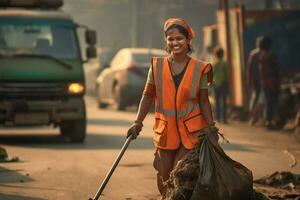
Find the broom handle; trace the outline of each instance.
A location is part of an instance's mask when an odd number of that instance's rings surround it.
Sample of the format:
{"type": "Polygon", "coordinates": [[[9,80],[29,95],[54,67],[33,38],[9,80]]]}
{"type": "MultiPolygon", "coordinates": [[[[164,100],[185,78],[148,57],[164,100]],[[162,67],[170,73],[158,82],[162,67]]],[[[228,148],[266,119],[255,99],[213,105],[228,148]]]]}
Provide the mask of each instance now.
{"type": "Polygon", "coordinates": [[[106,185],[108,182],[114,171],[117,166],[123,155],[130,143],[132,139],[132,135],[130,135],[126,140],[122,148],[113,164],[102,183],[95,196],[93,199],[91,198],[88,200],[98,200],[104,189],[105,189],[106,185]]]}

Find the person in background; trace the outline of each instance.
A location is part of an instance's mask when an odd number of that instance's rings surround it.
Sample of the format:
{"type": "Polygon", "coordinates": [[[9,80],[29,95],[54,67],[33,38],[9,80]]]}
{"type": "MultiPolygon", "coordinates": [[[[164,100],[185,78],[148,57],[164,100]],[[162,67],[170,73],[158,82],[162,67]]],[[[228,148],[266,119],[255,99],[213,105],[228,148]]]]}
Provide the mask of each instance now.
{"type": "Polygon", "coordinates": [[[272,40],[268,37],[264,37],[261,42],[261,51],[259,63],[260,80],[262,89],[265,96],[264,110],[265,116],[265,126],[270,129],[271,129],[275,128],[274,119],[274,115],[276,112],[277,106],[280,90],[280,67],[279,62],[278,62],[276,57],[272,51],[272,40]]]}
{"type": "Polygon", "coordinates": [[[213,80],[213,86],[215,97],[215,114],[216,120],[222,122],[227,123],[227,97],[228,93],[229,75],[229,65],[223,58],[224,54],[224,50],[220,47],[216,47],[214,50],[214,60],[212,66],[213,64],[213,75],[214,73],[213,80]]]}
{"type": "Polygon", "coordinates": [[[162,58],[153,58],[151,66],[149,70],[148,77],[143,95],[140,102],[136,118],[132,126],[128,129],[127,136],[135,139],[143,127],[143,121],[147,114],[153,100],[155,101],[155,120],[153,130],[154,132],[153,137],[155,146],[154,167],[157,171],[157,186],[163,200],[167,189],[163,182],[168,180],[171,172],[176,165],[190,150],[195,148],[198,142],[197,134],[201,129],[214,126],[210,103],[208,99],[208,91],[207,87],[212,81],[212,65],[206,62],[202,62],[190,57],[191,49],[191,43],[195,35],[193,29],[185,20],[178,18],[171,18],[165,21],[164,30],[164,38],[168,55],[162,58]]]}
{"type": "Polygon", "coordinates": [[[258,37],[256,41],[256,48],[251,51],[248,58],[247,65],[247,75],[246,79],[249,92],[250,99],[249,106],[250,122],[252,125],[256,123],[261,115],[262,115],[263,105],[263,92],[261,91],[259,65],[261,50],[262,37],[258,37]]]}

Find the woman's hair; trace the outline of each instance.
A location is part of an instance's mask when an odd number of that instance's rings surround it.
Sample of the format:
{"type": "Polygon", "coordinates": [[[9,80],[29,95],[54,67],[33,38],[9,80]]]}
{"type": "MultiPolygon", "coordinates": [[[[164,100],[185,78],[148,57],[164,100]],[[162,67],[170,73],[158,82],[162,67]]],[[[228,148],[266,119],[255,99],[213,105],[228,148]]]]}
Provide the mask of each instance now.
{"type": "Polygon", "coordinates": [[[222,59],[224,55],[224,51],[222,47],[219,46],[213,49],[215,50],[213,52],[216,57],[221,59],[221,57],[222,59]]]}
{"type": "MultiPolygon", "coordinates": [[[[189,40],[190,37],[188,32],[183,26],[176,24],[171,25],[167,30],[166,30],[164,34],[165,34],[165,37],[167,37],[168,31],[172,29],[177,29],[180,33],[184,35],[187,40],[189,40]]],[[[192,46],[188,43],[188,54],[190,54],[194,51],[193,50],[192,46]]],[[[165,47],[166,50],[169,54],[170,52],[170,51],[166,45],[165,47]]]]}
{"type": "Polygon", "coordinates": [[[260,46],[261,49],[266,50],[270,50],[272,47],[272,42],[271,38],[270,38],[266,36],[264,36],[261,41],[260,46]]]}

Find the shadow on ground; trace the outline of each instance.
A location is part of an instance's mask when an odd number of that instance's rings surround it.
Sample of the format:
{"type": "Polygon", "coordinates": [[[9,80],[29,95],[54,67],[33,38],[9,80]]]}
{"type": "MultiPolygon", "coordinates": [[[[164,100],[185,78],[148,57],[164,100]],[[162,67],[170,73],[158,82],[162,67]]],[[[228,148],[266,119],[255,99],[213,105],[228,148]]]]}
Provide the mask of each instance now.
{"type": "Polygon", "coordinates": [[[88,123],[89,125],[93,125],[110,126],[124,126],[129,127],[132,122],[132,120],[113,119],[95,118],[90,118],[88,119],[88,123]]]}
{"type": "Polygon", "coordinates": [[[4,194],[0,193],[0,199],[3,200],[47,200],[42,198],[28,197],[28,196],[12,195],[4,194]]]}
{"type": "Polygon", "coordinates": [[[234,151],[249,152],[253,152],[257,151],[254,149],[258,147],[257,146],[251,145],[243,145],[235,143],[229,143],[227,144],[220,144],[221,146],[224,150],[225,151],[234,151]]]}
{"type": "Polygon", "coordinates": [[[59,188],[40,187],[36,186],[32,186],[29,184],[25,184],[28,183],[33,182],[36,180],[32,178],[31,178],[30,174],[25,174],[24,170],[22,169],[13,169],[15,170],[5,168],[5,167],[0,166],[0,196],[0,200],[44,200],[44,198],[40,198],[24,196],[19,195],[15,194],[14,195],[10,194],[5,194],[1,191],[9,191],[9,189],[13,189],[13,191],[19,191],[23,190],[25,191],[31,189],[43,190],[48,191],[52,190],[55,191],[61,191],[61,189],[59,188]]]}
{"type": "MultiPolygon", "coordinates": [[[[88,150],[101,149],[121,149],[126,139],[124,135],[110,135],[106,133],[93,133],[89,132],[87,136],[84,143],[69,143],[67,138],[56,135],[12,135],[0,135],[0,144],[4,144],[15,145],[32,148],[37,148],[54,149],[58,150],[67,149],[75,150],[78,149],[82,150],[84,149],[88,150]]],[[[146,150],[154,148],[152,138],[150,137],[140,137],[137,139],[132,141],[128,149],[135,149],[146,150]]],[[[221,144],[221,145],[225,151],[234,151],[251,152],[255,152],[256,146],[248,145],[233,143],[227,144],[221,144]]]]}
{"type": "MultiPolygon", "coordinates": [[[[113,135],[109,133],[109,129],[105,129],[101,132],[88,132],[84,143],[70,143],[68,138],[60,136],[57,132],[55,134],[52,129],[52,132],[45,129],[42,134],[31,132],[30,127],[25,127],[23,128],[17,128],[18,132],[11,135],[10,129],[4,129],[0,135],[0,144],[5,144],[14,145],[31,148],[40,148],[60,150],[63,149],[69,149],[74,150],[78,149],[82,150],[107,149],[121,149],[126,139],[124,135],[113,135]]],[[[93,118],[89,118],[88,121],[88,125],[111,126],[125,126],[128,128],[132,120],[120,119],[113,119],[93,118]]],[[[129,149],[137,149],[146,150],[154,148],[152,138],[150,137],[139,137],[138,139],[131,142],[129,149]]],[[[227,151],[255,151],[256,146],[238,144],[236,143],[232,143],[228,144],[222,144],[222,147],[227,151]]]]}
{"type": "Polygon", "coordinates": [[[30,176],[22,174],[23,169],[17,169],[13,170],[2,167],[0,167],[0,188],[2,183],[18,183],[29,182],[34,181],[30,176]]]}
{"type": "MultiPolygon", "coordinates": [[[[0,144],[4,144],[15,145],[25,147],[35,148],[56,149],[58,150],[63,149],[81,149],[79,150],[85,149],[89,150],[90,149],[121,149],[126,140],[125,135],[113,135],[94,133],[88,133],[84,143],[69,143],[67,138],[56,135],[25,135],[6,135],[0,134],[0,144]]],[[[136,140],[132,141],[128,149],[154,149],[153,145],[152,138],[148,137],[141,137],[136,140]]]]}

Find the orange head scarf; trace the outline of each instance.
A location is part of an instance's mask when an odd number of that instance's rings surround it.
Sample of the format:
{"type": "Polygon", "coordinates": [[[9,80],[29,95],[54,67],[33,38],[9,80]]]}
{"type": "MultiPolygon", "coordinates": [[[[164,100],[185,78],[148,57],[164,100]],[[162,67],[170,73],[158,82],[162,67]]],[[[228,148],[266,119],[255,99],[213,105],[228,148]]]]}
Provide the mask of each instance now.
{"type": "Polygon", "coordinates": [[[188,40],[190,45],[195,36],[195,33],[193,29],[184,19],[178,18],[170,18],[166,20],[164,26],[164,32],[166,32],[170,26],[175,25],[173,24],[179,25],[186,29],[189,35],[189,36],[188,40]]]}

